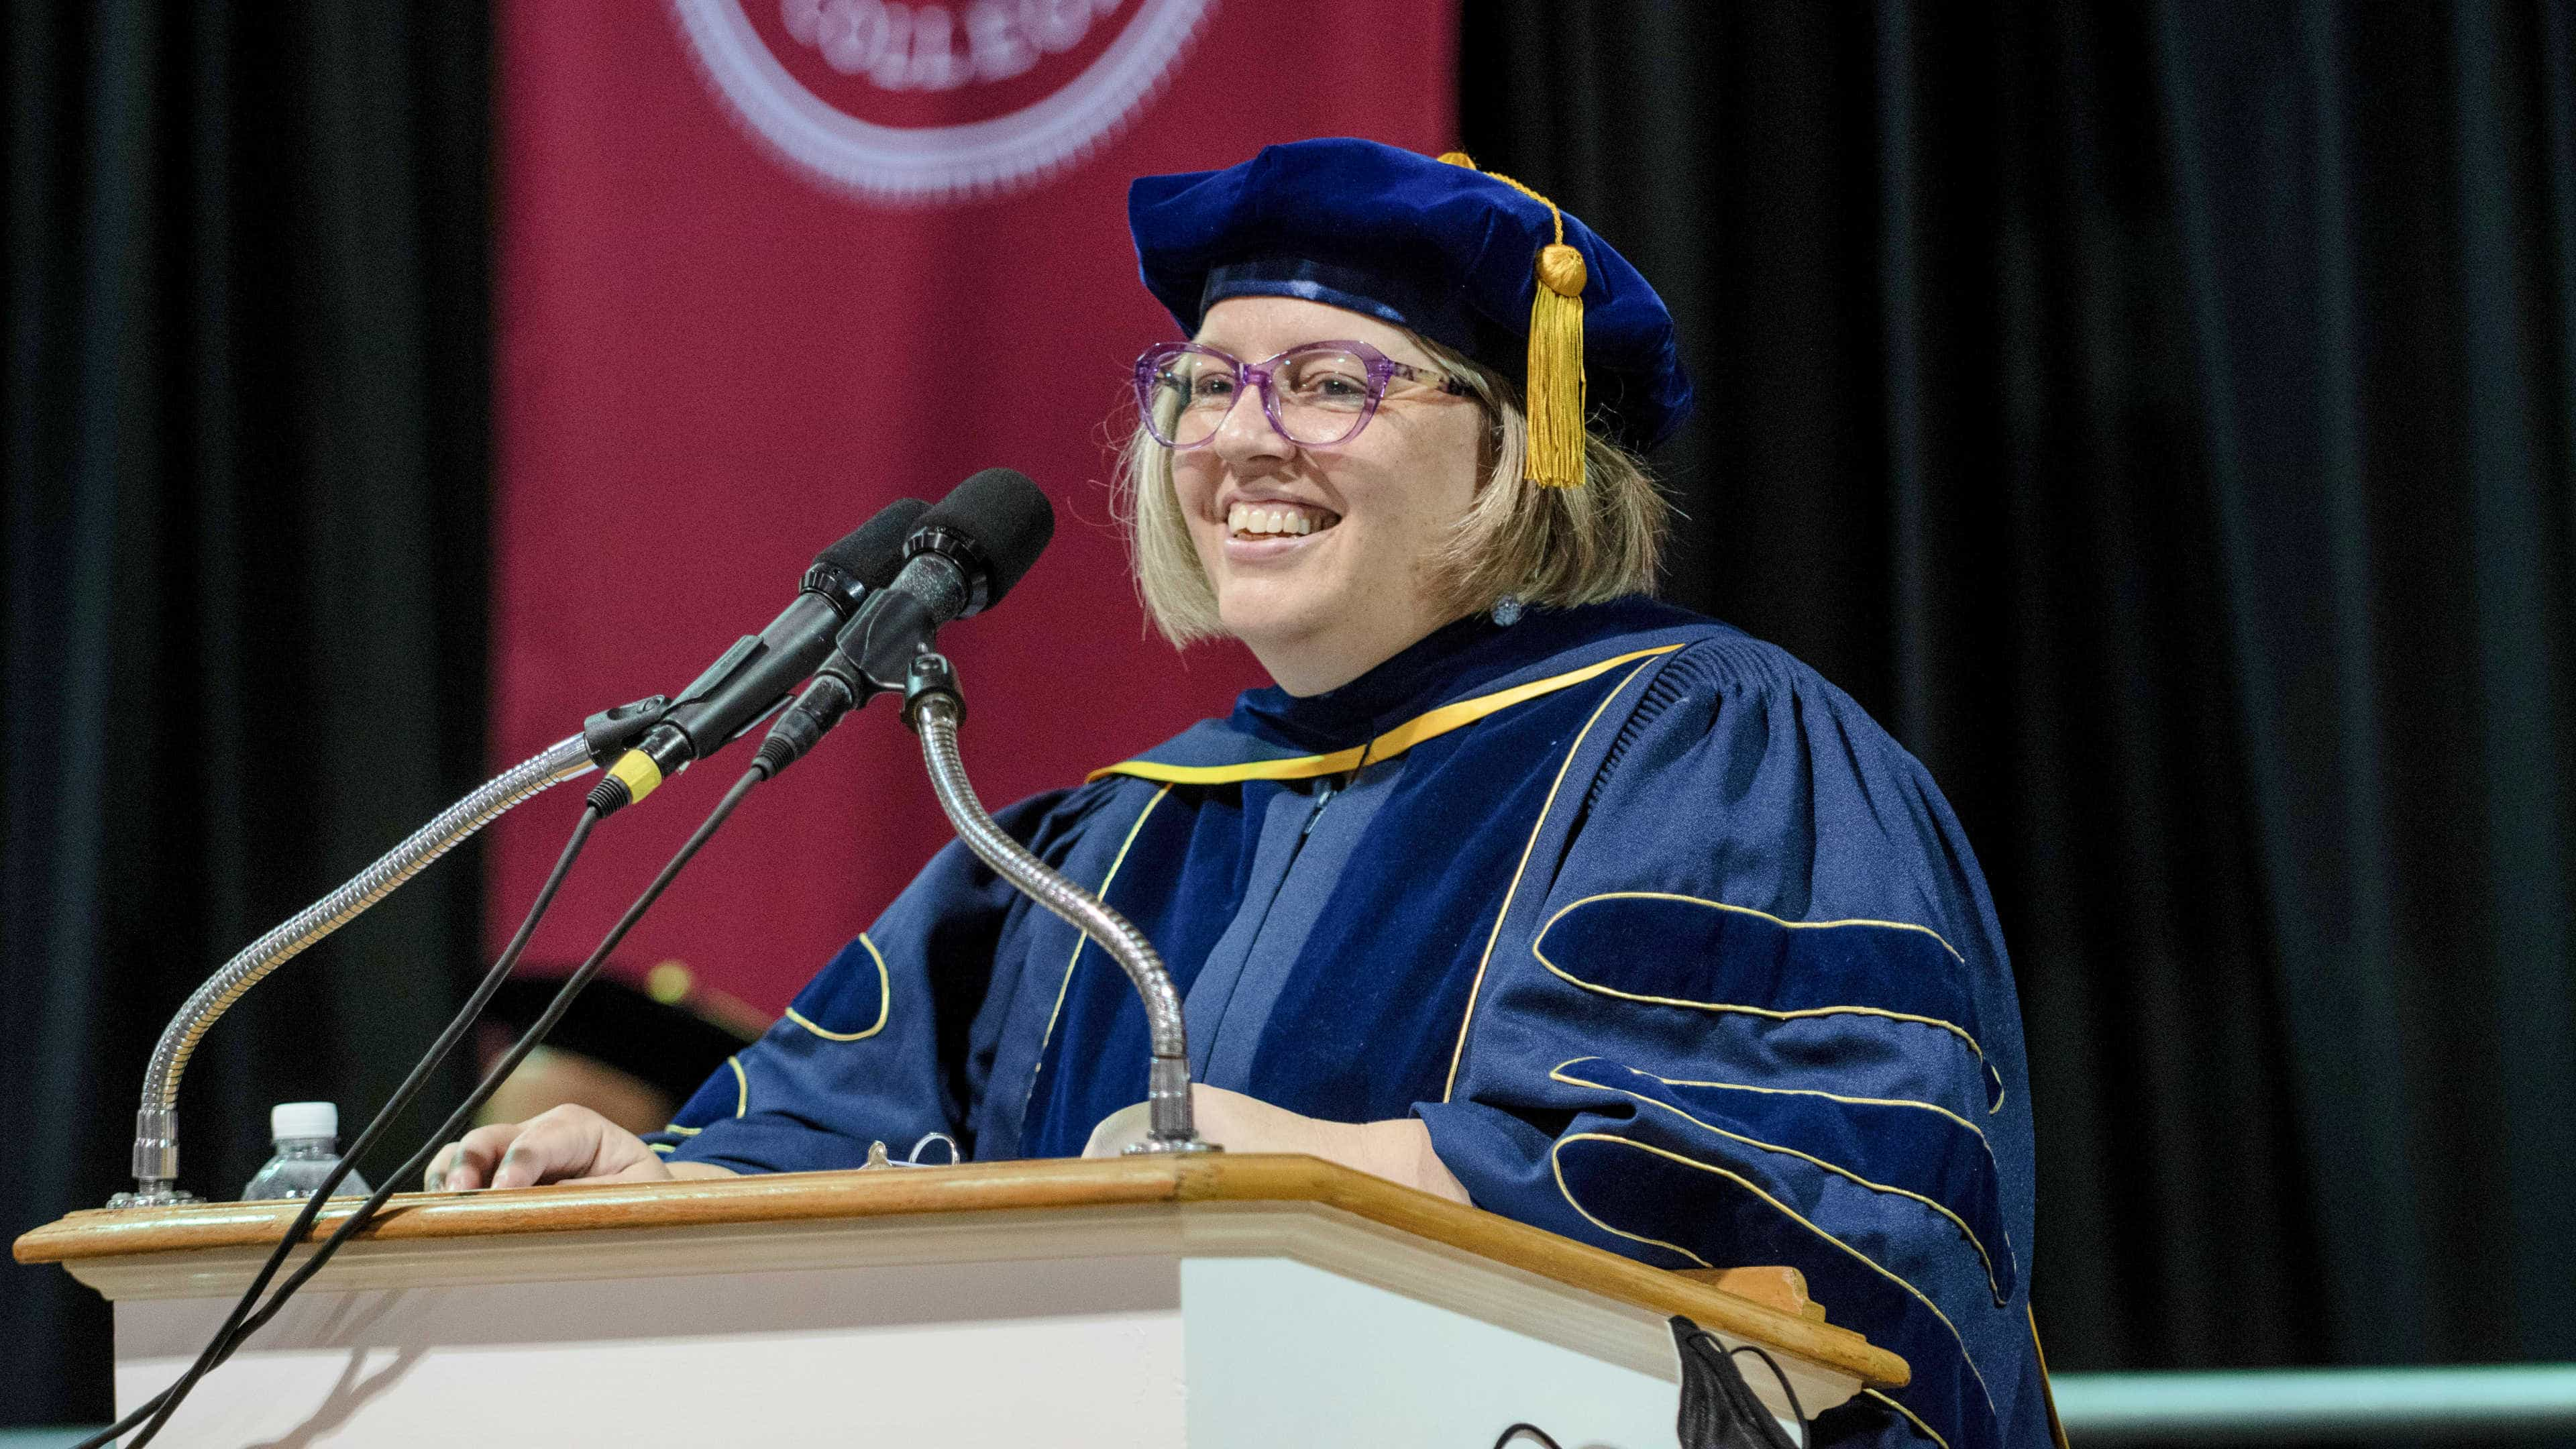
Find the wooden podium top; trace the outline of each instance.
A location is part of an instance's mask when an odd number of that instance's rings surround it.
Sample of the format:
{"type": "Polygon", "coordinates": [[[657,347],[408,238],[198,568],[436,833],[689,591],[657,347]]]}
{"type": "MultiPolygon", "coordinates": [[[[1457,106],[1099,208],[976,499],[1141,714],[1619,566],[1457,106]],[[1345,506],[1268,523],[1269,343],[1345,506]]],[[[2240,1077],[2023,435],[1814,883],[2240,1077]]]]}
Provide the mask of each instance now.
{"type": "MultiPolygon", "coordinates": [[[[902,1168],[395,1196],[351,1245],[433,1244],[538,1234],[661,1230],[940,1215],[1193,1205],[1276,1205],[1339,1213],[1660,1315],[1683,1314],[1711,1330],[1759,1342],[1880,1387],[1902,1387],[1910,1378],[1906,1362],[1856,1332],[1341,1166],[1302,1156],[1215,1154],[1205,1156],[1035,1160],[930,1168],[902,1168]]],[[[17,1238],[12,1252],[20,1263],[60,1262],[90,1282],[103,1260],[268,1247],[290,1224],[301,1204],[280,1201],[78,1212],[17,1238]]],[[[324,1237],[348,1211],[335,1205],[322,1213],[313,1234],[324,1237]]]]}

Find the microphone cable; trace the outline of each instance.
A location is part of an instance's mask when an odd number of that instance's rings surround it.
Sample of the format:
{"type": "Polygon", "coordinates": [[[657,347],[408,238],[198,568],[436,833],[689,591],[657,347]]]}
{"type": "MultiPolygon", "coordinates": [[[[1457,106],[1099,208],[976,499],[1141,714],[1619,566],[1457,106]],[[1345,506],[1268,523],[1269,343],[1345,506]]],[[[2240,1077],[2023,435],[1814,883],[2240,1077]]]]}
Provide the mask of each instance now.
{"type": "MultiPolygon", "coordinates": [[[[275,1317],[291,1295],[318,1272],[343,1243],[363,1227],[403,1183],[417,1176],[563,1017],[582,989],[596,976],[611,953],[755,786],[771,776],[769,764],[756,761],[728,791],[579,967],[564,982],[546,1008],[432,1136],[327,1238],[254,1315],[242,1317],[242,1310],[309,1227],[336,1176],[315,1195],[223,1332],[219,1333],[187,1375],[114,1426],[75,1448],[98,1449],[148,1412],[151,1416],[128,1449],[139,1449],[150,1442],[203,1372],[227,1359],[237,1346],[275,1317]]],[[[597,819],[595,804],[585,809],[584,819],[557,872],[567,867],[577,841],[597,819]]],[[[497,967],[487,983],[496,990],[506,972],[497,967]]],[[[459,1038],[471,1021],[461,1016],[453,1031],[459,1038]]],[[[522,947],[536,912],[513,944],[522,947]]]]}
{"type": "MultiPolygon", "coordinates": [[[[303,1241],[337,1187],[415,1099],[435,1070],[467,1035],[514,968],[602,814],[595,805],[586,805],[551,871],[504,951],[456,1014],[314,1192],[219,1329],[184,1376],[104,1430],[80,1442],[74,1449],[99,1449],[154,1415],[156,1426],[134,1442],[147,1443],[166,1413],[207,1370],[230,1355],[232,1344],[266,1320],[266,1314],[244,1326],[252,1308],[294,1248],[303,1241]]],[[[380,1190],[352,1215],[356,1223],[369,1219],[389,1193],[380,1190]]]]}

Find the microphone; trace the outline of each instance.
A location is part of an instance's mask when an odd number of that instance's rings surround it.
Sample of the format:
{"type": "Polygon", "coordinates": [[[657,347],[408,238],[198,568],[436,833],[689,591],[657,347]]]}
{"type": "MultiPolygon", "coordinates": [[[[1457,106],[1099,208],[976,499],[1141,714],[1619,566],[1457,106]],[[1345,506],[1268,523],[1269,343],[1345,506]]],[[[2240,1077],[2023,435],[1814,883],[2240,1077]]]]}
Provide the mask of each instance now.
{"type": "Polygon", "coordinates": [[[907,559],[891,583],[871,596],[840,630],[830,657],[816,669],[814,680],[772,728],[758,755],[773,776],[806,753],[847,711],[877,693],[902,687],[912,662],[945,623],[992,608],[1023,577],[1052,538],[1054,510],[1039,487],[1015,469],[990,468],[971,476],[919,519],[902,547],[907,559]]]}
{"type": "Polygon", "coordinates": [[[862,526],[822,551],[803,577],[799,595],[760,634],[743,636],[676,697],[659,722],[613,764],[591,797],[604,816],[651,793],[662,780],[717,749],[776,708],[832,649],[836,632],[868,596],[884,589],[894,578],[926,503],[905,497],[886,506],[862,526]]]}

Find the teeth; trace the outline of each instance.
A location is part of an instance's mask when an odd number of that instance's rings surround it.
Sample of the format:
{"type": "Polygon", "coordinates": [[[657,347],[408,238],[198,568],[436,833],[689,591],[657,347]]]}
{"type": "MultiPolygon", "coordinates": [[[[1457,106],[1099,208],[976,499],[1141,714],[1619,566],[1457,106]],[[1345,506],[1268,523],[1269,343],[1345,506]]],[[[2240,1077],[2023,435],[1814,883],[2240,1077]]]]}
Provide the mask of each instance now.
{"type": "Polygon", "coordinates": [[[1319,526],[1316,519],[1302,510],[1294,508],[1235,503],[1228,508],[1227,523],[1229,531],[1259,536],[1264,535],[1304,536],[1313,533],[1319,526]]]}

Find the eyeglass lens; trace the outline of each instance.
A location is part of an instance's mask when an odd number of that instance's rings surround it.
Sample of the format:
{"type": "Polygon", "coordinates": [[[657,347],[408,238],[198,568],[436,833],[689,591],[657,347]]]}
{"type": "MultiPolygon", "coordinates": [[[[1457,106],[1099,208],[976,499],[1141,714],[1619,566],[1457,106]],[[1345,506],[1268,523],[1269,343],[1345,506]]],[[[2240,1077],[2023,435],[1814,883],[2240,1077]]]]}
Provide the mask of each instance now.
{"type": "MultiPolygon", "coordinates": [[[[1347,440],[1364,424],[1377,399],[1378,387],[1366,360],[1349,350],[1328,348],[1301,348],[1274,361],[1268,368],[1271,419],[1286,438],[1302,446],[1323,446],[1347,440]]],[[[1194,447],[1207,441],[1222,426],[1246,384],[1234,361],[1212,351],[1186,349],[1167,354],[1154,369],[1145,397],[1147,422],[1157,440],[1174,447],[1194,447]]]]}

